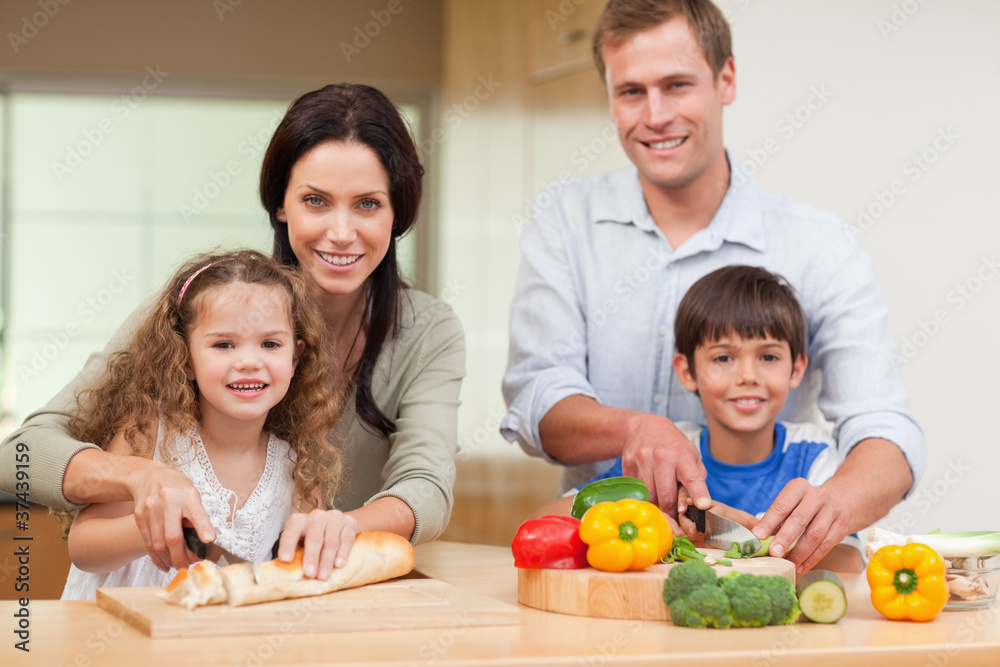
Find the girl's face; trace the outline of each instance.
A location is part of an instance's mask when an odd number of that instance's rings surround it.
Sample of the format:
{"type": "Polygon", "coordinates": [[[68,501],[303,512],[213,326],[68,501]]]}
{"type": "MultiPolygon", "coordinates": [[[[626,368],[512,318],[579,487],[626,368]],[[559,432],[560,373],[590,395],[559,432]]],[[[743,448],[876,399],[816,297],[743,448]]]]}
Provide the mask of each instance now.
{"type": "Polygon", "coordinates": [[[192,361],[187,375],[197,382],[203,419],[220,417],[238,420],[259,420],[262,426],[270,409],[279,403],[286,394],[295,369],[297,357],[303,343],[295,340],[287,292],[277,287],[236,283],[210,289],[199,296],[201,302],[196,322],[187,339],[192,361]]]}
{"type": "Polygon", "coordinates": [[[364,286],[366,281],[385,256],[391,242],[394,214],[390,201],[390,184],[388,174],[376,154],[364,144],[353,142],[326,142],[315,147],[301,157],[292,169],[283,205],[277,212],[277,219],[287,224],[290,243],[307,283],[316,296],[323,297],[315,289],[331,295],[356,295],[364,286]]]}

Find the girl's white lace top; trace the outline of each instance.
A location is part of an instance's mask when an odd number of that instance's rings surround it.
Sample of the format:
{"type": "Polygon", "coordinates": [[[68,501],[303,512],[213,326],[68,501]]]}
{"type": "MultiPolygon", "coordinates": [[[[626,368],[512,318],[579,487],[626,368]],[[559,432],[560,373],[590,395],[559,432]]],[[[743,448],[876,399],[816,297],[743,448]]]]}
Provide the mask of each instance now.
{"type": "MultiPolygon", "coordinates": [[[[190,479],[201,495],[202,503],[217,533],[216,543],[230,552],[251,562],[270,560],[270,552],[292,510],[294,454],[285,440],[269,435],[265,467],[258,484],[243,506],[234,513],[231,508],[240,503],[234,493],[222,487],[216,475],[200,437],[194,430],[189,431],[194,443],[193,448],[186,437],[178,435],[171,439],[168,447],[163,448],[163,428],[161,424],[153,459],[167,461],[190,479]]],[[[174,578],[176,570],[165,573],[155,567],[147,555],[105,575],[89,573],[72,566],[61,599],[95,599],[97,589],[105,587],[164,586],[174,578]]]]}

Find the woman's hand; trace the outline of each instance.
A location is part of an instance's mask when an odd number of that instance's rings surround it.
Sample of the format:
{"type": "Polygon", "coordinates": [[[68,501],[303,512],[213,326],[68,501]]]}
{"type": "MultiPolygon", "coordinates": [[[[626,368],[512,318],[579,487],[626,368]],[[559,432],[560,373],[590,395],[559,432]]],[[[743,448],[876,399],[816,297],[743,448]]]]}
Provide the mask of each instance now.
{"type": "MultiPolygon", "coordinates": [[[[186,548],[182,533],[183,523],[186,519],[197,531],[201,540],[206,543],[214,542],[216,535],[196,489],[186,476],[165,463],[134,455],[122,432],[118,431],[105,451],[90,449],[80,452],[70,460],[64,480],[64,488],[72,468],[74,483],[72,490],[75,502],[100,503],[131,501],[131,507],[119,514],[133,513],[145,549],[155,566],[166,572],[172,567],[180,569],[199,560],[186,548]]],[[[157,424],[147,425],[146,434],[155,438],[157,424]]]]}
{"type": "Polygon", "coordinates": [[[304,544],[303,565],[303,573],[308,578],[327,579],[334,568],[343,566],[347,559],[359,529],[357,519],[338,510],[315,509],[307,514],[301,513],[294,514],[287,520],[280,539],[278,554],[278,560],[288,562],[292,560],[296,550],[300,544],[304,544]]]}
{"type": "Polygon", "coordinates": [[[135,522],[142,536],[146,551],[155,565],[165,572],[172,567],[181,569],[199,560],[186,548],[182,532],[184,519],[192,524],[203,542],[210,543],[215,540],[216,534],[202,505],[199,493],[188,478],[178,471],[162,463],[131,457],[149,464],[134,479],[130,486],[134,500],[135,522]]]}

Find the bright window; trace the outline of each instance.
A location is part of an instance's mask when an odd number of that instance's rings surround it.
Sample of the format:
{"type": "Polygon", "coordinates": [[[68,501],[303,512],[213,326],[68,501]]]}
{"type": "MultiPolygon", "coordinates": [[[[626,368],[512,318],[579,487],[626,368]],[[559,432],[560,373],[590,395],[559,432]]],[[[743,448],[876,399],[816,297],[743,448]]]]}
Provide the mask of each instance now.
{"type": "MultiPolygon", "coordinates": [[[[154,293],[182,261],[196,253],[218,247],[248,246],[269,252],[271,245],[270,227],[257,195],[257,180],[264,149],[290,100],[150,98],[138,102],[122,96],[15,93],[3,97],[4,167],[8,181],[0,234],[0,281],[0,360],[3,372],[0,435],[5,435],[64,386],[83,365],[89,353],[103,346],[128,314],[145,298],[154,293]]],[[[411,276],[416,263],[413,235],[403,238],[400,261],[411,276]]],[[[418,108],[402,107],[412,128],[420,128],[418,108]]]]}

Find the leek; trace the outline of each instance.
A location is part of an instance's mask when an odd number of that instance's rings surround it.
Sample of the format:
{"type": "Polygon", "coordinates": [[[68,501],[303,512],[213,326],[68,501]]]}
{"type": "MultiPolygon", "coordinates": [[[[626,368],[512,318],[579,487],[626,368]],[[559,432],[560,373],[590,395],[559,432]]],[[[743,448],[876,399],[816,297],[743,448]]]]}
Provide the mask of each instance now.
{"type": "Polygon", "coordinates": [[[868,533],[868,541],[873,550],[889,545],[903,545],[911,543],[920,543],[929,547],[945,558],[960,558],[1000,554],[1000,531],[980,531],[953,533],[941,533],[937,531],[921,535],[904,535],[876,527],[868,533]]]}
{"type": "MultiPolygon", "coordinates": [[[[770,546],[775,536],[772,535],[760,541],[760,545],[758,548],[755,541],[749,540],[742,543],[735,541],[731,543],[730,550],[726,551],[724,555],[728,558],[749,558],[767,556],[769,555],[770,546]]],[[[797,537],[792,543],[788,550],[789,552],[795,548],[799,538],[797,537]]]]}

